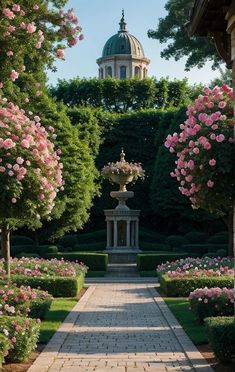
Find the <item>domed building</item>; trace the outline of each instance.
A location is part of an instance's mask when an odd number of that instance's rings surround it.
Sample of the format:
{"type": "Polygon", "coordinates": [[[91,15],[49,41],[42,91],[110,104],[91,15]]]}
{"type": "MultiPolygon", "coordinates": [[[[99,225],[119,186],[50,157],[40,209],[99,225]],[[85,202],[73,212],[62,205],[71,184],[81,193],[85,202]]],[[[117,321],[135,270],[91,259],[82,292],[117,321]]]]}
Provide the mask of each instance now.
{"type": "Polygon", "coordinates": [[[109,38],[104,47],[101,58],[97,59],[97,63],[99,67],[99,78],[102,79],[109,77],[113,77],[119,79],[124,79],[129,78],[136,77],[141,79],[147,77],[148,73],[148,69],[147,68],[151,60],[145,57],[144,50],[141,44],[137,38],[130,34],[127,30],[127,24],[124,15],[124,11],[122,11],[122,17],[120,23],[120,29],[118,33],[109,38]]]}

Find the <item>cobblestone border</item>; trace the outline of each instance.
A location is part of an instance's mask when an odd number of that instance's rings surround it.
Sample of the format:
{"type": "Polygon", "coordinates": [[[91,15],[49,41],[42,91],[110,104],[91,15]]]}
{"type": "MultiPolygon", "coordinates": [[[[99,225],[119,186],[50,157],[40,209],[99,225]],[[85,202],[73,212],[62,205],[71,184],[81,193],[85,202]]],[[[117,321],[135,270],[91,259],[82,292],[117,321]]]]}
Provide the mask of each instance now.
{"type": "Polygon", "coordinates": [[[52,337],[42,352],[37,358],[32,365],[26,372],[46,372],[50,367],[53,363],[58,354],[61,347],[73,326],[78,317],[78,312],[83,309],[96,288],[95,286],[90,286],[85,293],[70,312],[56,332],[52,337]]]}
{"type": "Polygon", "coordinates": [[[215,372],[211,367],[207,361],[189,338],[163,299],[159,294],[156,289],[148,285],[148,289],[153,297],[155,302],[160,309],[169,326],[172,330],[182,348],[183,351],[191,363],[193,367],[196,372],[215,372]]]}

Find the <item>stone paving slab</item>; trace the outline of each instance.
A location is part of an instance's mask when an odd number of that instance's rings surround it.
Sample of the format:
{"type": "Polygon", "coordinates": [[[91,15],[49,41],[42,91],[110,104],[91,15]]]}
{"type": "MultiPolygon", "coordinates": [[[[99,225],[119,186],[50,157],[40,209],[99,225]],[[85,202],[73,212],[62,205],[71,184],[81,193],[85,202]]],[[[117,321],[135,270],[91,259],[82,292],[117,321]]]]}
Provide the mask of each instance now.
{"type": "Polygon", "coordinates": [[[160,371],[165,372],[176,371],[212,372],[213,371],[206,361],[189,339],[163,300],[156,291],[156,284],[147,282],[123,283],[102,283],[91,285],[61,326],[31,367],[27,371],[29,372],[155,372],[160,371]]]}

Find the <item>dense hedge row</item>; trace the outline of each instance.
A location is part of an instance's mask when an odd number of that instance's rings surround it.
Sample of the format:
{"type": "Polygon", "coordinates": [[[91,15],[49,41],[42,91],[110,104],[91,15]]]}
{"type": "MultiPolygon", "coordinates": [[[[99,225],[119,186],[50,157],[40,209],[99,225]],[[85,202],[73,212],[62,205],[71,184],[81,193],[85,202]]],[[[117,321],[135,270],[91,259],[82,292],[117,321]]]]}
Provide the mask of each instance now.
{"type": "Polygon", "coordinates": [[[234,284],[234,281],[232,277],[227,276],[213,277],[215,276],[207,277],[206,276],[194,277],[170,278],[166,275],[159,275],[160,286],[162,290],[167,296],[172,297],[184,297],[189,296],[190,292],[191,292],[198,288],[202,288],[206,287],[210,288],[217,287],[224,288],[222,287],[233,288],[234,284]]]}
{"type": "Polygon", "coordinates": [[[97,253],[77,252],[64,252],[62,253],[52,254],[48,254],[47,257],[50,258],[55,258],[59,259],[63,258],[68,261],[77,261],[82,262],[87,266],[88,266],[89,270],[94,271],[106,271],[108,263],[108,254],[102,253],[97,253]]]}
{"type": "Polygon", "coordinates": [[[162,263],[169,261],[173,261],[179,258],[185,258],[187,257],[187,253],[182,253],[162,252],[157,252],[159,253],[142,254],[138,254],[137,257],[137,267],[139,271],[145,271],[156,270],[156,267],[162,263]]]}

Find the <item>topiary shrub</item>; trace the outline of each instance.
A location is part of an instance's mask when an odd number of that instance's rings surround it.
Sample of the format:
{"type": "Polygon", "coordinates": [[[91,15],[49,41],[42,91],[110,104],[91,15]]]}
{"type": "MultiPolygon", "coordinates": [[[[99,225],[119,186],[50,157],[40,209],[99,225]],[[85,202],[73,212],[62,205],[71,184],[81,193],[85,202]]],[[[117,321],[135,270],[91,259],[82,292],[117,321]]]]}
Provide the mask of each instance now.
{"type": "Polygon", "coordinates": [[[216,256],[219,257],[226,257],[227,255],[227,250],[223,249],[220,249],[216,251],[216,256]]]}
{"type": "Polygon", "coordinates": [[[40,324],[35,320],[30,318],[20,317],[4,316],[0,316],[0,334],[6,334],[13,348],[9,348],[9,352],[5,359],[8,362],[22,362],[27,360],[30,356],[32,352],[36,347],[40,329],[40,324]]]}
{"type": "Polygon", "coordinates": [[[205,319],[205,324],[209,341],[210,344],[216,356],[222,363],[235,362],[235,323],[234,316],[229,317],[213,317],[205,319]]]}
{"type": "Polygon", "coordinates": [[[104,253],[84,252],[74,252],[68,253],[64,252],[66,253],[48,254],[48,258],[54,258],[61,259],[63,258],[68,261],[76,261],[84,263],[91,271],[106,271],[108,263],[108,254],[104,253]]]}
{"type": "Polygon", "coordinates": [[[185,237],[176,235],[171,235],[173,236],[168,236],[166,239],[166,243],[172,248],[180,248],[184,245],[189,243],[187,239],[185,237]]]}
{"type": "Polygon", "coordinates": [[[25,253],[33,253],[37,254],[38,253],[37,251],[38,247],[35,245],[31,245],[28,244],[24,245],[15,245],[11,246],[11,256],[14,257],[15,257],[20,254],[24,252],[25,253]]]}
{"type": "Polygon", "coordinates": [[[77,243],[78,245],[78,239],[76,234],[68,234],[70,235],[66,235],[62,237],[59,241],[59,245],[63,246],[64,249],[70,248],[72,249],[77,243]]]}
{"type": "Polygon", "coordinates": [[[41,245],[37,247],[37,251],[40,256],[44,258],[46,258],[47,254],[50,253],[57,253],[58,251],[58,247],[54,245],[41,245]]]}
{"type": "Polygon", "coordinates": [[[223,244],[227,245],[228,243],[228,239],[229,241],[228,233],[227,235],[223,234],[221,235],[219,234],[217,235],[218,234],[214,235],[207,239],[207,244],[212,244],[216,245],[219,244],[223,244]]]}
{"type": "Polygon", "coordinates": [[[106,230],[98,230],[93,232],[87,233],[77,234],[77,240],[78,244],[84,244],[98,242],[102,242],[105,246],[106,238],[106,234],[107,234],[106,230]]]}
{"type": "Polygon", "coordinates": [[[185,234],[184,236],[188,241],[189,242],[195,244],[201,244],[205,243],[207,236],[205,233],[201,232],[192,231],[185,234]]]}
{"type": "Polygon", "coordinates": [[[208,253],[214,253],[219,249],[227,249],[227,245],[221,244],[216,244],[218,245],[212,244],[187,244],[182,246],[182,249],[187,252],[190,253],[198,254],[200,256],[204,255],[208,253]]]}
{"type": "Polygon", "coordinates": [[[8,350],[10,349],[11,344],[9,340],[5,335],[1,334],[0,335],[0,370],[2,369],[2,365],[4,361],[5,356],[8,354],[8,350]]]}
{"type": "Polygon", "coordinates": [[[14,235],[12,235],[10,240],[11,242],[11,246],[22,245],[35,245],[35,242],[30,238],[26,236],[14,235]]]}

